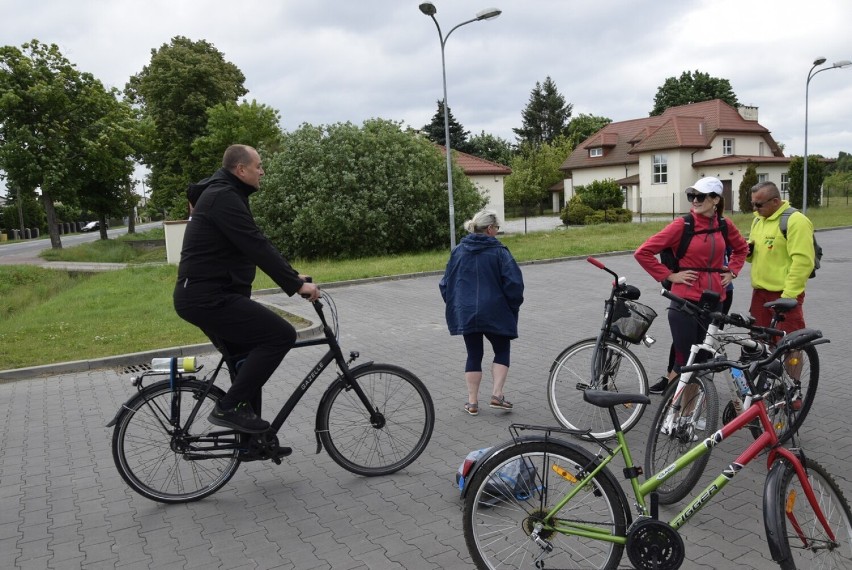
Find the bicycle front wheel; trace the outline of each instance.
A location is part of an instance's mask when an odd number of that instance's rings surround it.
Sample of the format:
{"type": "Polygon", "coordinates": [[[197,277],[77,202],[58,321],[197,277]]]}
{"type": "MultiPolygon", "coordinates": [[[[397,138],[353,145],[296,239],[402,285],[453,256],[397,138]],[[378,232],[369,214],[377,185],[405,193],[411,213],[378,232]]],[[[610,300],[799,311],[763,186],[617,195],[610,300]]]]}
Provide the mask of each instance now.
{"type": "Polygon", "coordinates": [[[127,403],[115,426],[112,442],[113,457],[118,471],[128,485],[142,495],[152,500],[165,503],[178,503],[195,501],[214,493],[231,479],[240,464],[236,444],[239,436],[210,423],[207,419],[215,404],[225,393],[214,385],[203,399],[191,424],[187,424],[190,414],[201,398],[206,385],[197,381],[184,381],[173,391],[168,380],[148,386],[127,403]],[[175,429],[170,423],[174,407],[182,429],[175,429]]]}
{"type": "MultiPolygon", "coordinates": [[[[784,443],[800,428],[811,408],[815,397],[819,378],[819,358],[815,346],[809,346],[785,353],[779,359],[777,370],[767,370],[761,374],[759,388],[762,393],[767,393],[765,401],[768,413],[779,439],[779,443],[784,443]]],[[[757,426],[750,429],[756,439],[762,432],[762,428],[757,426]]]]}
{"type": "Polygon", "coordinates": [[[616,568],[622,556],[624,545],[569,534],[572,530],[587,531],[594,528],[610,536],[625,536],[627,519],[620,497],[611,480],[600,473],[593,479],[577,481],[590,459],[575,449],[551,442],[533,441],[514,445],[497,453],[483,464],[471,481],[464,503],[463,528],[468,551],[479,569],[580,568],[616,568]],[[583,486],[579,493],[549,520],[545,516],[568,492],[575,490],[578,485],[583,486]]]}
{"type": "Polygon", "coordinates": [[[813,460],[805,459],[804,464],[819,507],[822,511],[834,536],[833,540],[818,519],[817,515],[806,496],[793,467],[786,461],[780,461],[772,469],[783,469],[779,476],[768,475],[764,512],[767,537],[770,542],[773,557],[784,570],[824,568],[829,569],[852,568],[852,515],[849,505],[832,476],[820,465],[813,460]]]}
{"type": "MultiPolygon", "coordinates": [[[[645,455],[645,475],[651,478],[692,448],[701,439],[715,432],[718,424],[718,397],[712,373],[701,373],[693,376],[685,388],[678,394],[680,383],[676,381],[669,384],[663,395],[663,403],[657,410],[649,432],[645,455]]],[[[677,473],[673,475],[657,489],[660,504],[670,504],[680,501],[690,492],[699,479],[709,461],[710,453],[708,452],[677,473]]]]}
{"type": "Polygon", "coordinates": [[[352,370],[353,376],[371,404],[384,418],[380,425],[373,425],[369,412],[354,391],[347,388],[343,381],[337,380],[325,395],[318,411],[318,427],[321,440],[332,459],[347,471],[366,476],[388,475],[408,466],[424,451],[432,434],[435,414],[432,399],[425,385],[412,373],[400,367],[383,364],[372,364],[352,370]]]}
{"type": "MultiPolygon", "coordinates": [[[[584,390],[603,390],[613,392],[648,394],[647,376],[643,366],[636,356],[627,348],[616,342],[604,341],[597,367],[595,361],[597,339],[589,338],[578,342],[565,349],[554,361],[551,367],[548,383],[547,394],[550,408],[557,421],[566,429],[583,430],[590,429],[593,437],[606,440],[616,435],[608,410],[604,408],[599,408],[585,402],[583,396],[584,390]],[[593,368],[599,372],[593,377],[593,368]]],[[[623,431],[627,432],[637,424],[645,410],[646,405],[630,403],[615,407],[623,431]]]]}

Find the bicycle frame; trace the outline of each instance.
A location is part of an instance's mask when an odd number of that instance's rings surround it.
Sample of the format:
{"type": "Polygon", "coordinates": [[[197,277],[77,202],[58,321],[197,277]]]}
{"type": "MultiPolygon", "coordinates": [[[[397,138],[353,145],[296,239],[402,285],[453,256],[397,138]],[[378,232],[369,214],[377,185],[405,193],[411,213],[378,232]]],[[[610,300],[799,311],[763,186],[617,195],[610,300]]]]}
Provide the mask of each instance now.
{"type": "MultiPolygon", "coordinates": [[[[629,478],[640,516],[655,516],[646,505],[646,499],[664,482],[673,475],[686,467],[756,418],[760,419],[764,432],[752,443],[715,479],[700,493],[690,500],[687,506],[667,523],[674,529],[678,529],[684,525],[699,511],[747,465],[765,449],[769,449],[767,468],[780,458],[785,459],[793,466],[809,502],[814,509],[821,524],[832,540],[836,539],[821,509],[799,458],[790,450],[778,445],[778,437],[773,429],[762,397],[757,397],[753,405],[709,437],[680,457],[676,461],[650,477],[643,484],[638,481],[639,469],[634,465],[623,431],[617,430],[617,444],[613,450],[601,444],[608,454],[588,473],[584,472],[576,487],[551,508],[533,532],[533,541],[546,523],[552,530],[566,535],[577,536],[623,545],[627,543],[627,536],[613,536],[611,528],[596,527],[590,524],[559,522],[558,515],[561,509],[586,487],[618,454],[624,458],[625,472],[631,474],[629,478]]],[[[615,415],[610,407],[610,414],[615,415]]]]}

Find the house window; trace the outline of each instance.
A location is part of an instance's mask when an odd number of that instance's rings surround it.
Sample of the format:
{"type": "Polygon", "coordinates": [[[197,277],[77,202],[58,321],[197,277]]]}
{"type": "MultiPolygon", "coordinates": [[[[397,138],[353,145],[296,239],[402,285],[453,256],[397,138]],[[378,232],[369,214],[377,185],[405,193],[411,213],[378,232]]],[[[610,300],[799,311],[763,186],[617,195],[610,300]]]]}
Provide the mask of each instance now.
{"type": "Polygon", "coordinates": [[[782,199],[787,199],[788,195],[789,187],[789,175],[786,173],[782,173],[781,178],[780,191],[782,199]]]}
{"type": "Polygon", "coordinates": [[[654,155],[653,160],[653,184],[662,184],[667,183],[667,159],[666,155],[654,155]]]}
{"type": "Polygon", "coordinates": [[[758,173],[758,183],[762,183],[768,181],[769,177],[769,175],[765,173],[758,173]]]}
{"type": "Polygon", "coordinates": [[[594,147],[596,148],[591,148],[589,151],[589,157],[599,157],[603,156],[603,149],[600,147],[594,147]]]}
{"type": "Polygon", "coordinates": [[[722,143],[723,151],[723,155],[727,156],[734,154],[734,139],[723,139],[722,143]]]}

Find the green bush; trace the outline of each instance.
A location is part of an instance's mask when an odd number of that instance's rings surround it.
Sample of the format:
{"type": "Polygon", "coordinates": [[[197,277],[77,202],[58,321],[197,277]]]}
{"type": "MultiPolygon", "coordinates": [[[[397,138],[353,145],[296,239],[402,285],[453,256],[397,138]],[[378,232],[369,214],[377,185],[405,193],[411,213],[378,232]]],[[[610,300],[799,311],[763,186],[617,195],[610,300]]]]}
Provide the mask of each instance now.
{"type": "Polygon", "coordinates": [[[600,224],[605,223],[627,223],[632,222],[632,211],[622,208],[615,208],[610,210],[596,210],[586,218],[586,225],[600,224]]]}
{"type": "Polygon", "coordinates": [[[564,224],[569,225],[585,225],[587,217],[594,213],[593,209],[585,204],[579,195],[575,195],[569,200],[561,211],[560,216],[564,224]]]}
{"type": "MultiPolygon", "coordinates": [[[[350,123],[321,126],[304,125],[294,132],[284,135],[282,152],[264,158],[265,174],[261,191],[252,196],[252,208],[259,225],[281,251],[291,258],[316,259],[320,258],[341,259],[433,250],[449,245],[448,211],[445,158],[438,148],[426,139],[404,131],[394,122],[372,118],[359,127],[350,123]]],[[[462,224],[485,204],[485,199],[458,167],[453,168],[456,234],[463,235],[462,224]]]]}

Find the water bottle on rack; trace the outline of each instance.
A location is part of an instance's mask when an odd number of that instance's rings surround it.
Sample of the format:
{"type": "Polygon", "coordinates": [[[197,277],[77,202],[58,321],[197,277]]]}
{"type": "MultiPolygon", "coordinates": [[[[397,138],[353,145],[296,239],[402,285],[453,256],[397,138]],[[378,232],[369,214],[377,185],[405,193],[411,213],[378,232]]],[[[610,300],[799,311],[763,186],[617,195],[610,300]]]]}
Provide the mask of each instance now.
{"type": "Polygon", "coordinates": [[[155,372],[169,373],[171,370],[171,364],[172,360],[176,360],[176,372],[181,373],[197,372],[196,357],[175,357],[153,358],[151,362],[151,369],[155,372]]]}
{"type": "Polygon", "coordinates": [[[730,368],[730,372],[733,379],[732,390],[732,400],[737,416],[743,410],[743,400],[751,396],[751,393],[743,371],[737,368],[730,368]]]}

